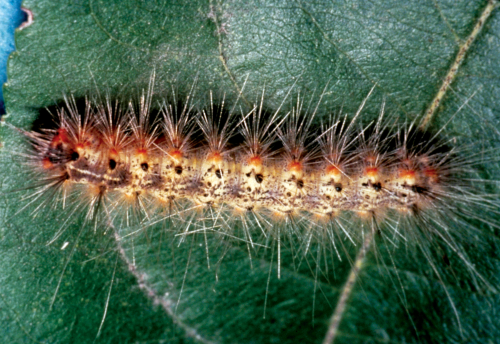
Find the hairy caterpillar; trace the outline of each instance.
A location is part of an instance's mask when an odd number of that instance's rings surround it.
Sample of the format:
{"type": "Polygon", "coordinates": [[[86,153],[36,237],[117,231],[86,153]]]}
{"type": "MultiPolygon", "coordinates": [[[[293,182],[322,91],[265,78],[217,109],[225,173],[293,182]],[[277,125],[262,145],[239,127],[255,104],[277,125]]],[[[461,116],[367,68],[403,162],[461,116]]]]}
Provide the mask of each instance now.
{"type": "MultiPolygon", "coordinates": [[[[470,48],[469,29],[485,2],[449,3],[434,1],[388,8],[385,2],[314,3],[298,2],[283,6],[238,5],[234,2],[222,8],[197,2],[183,13],[163,2],[150,2],[125,10],[123,4],[95,1],[62,7],[57,1],[50,4],[27,3],[35,15],[35,25],[17,38],[20,55],[13,59],[7,95],[10,115],[4,120],[28,131],[34,118],[28,109],[44,107],[63,93],[86,94],[94,77],[100,88],[127,88],[142,76],[146,81],[151,66],[159,66],[169,80],[180,71],[175,83],[180,86],[202,69],[210,89],[232,89],[246,73],[257,75],[256,86],[267,85],[273,92],[290,79],[302,74],[306,90],[324,86],[324,79],[339,78],[339,86],[328,89],[332,96],[318,107],[326,117],[345,102],[350,122],[359,103],[373,83],[380,83],[376,91],[388,98],[386,118],[390,121],[395,110],[410,122],[430,104],[438,83],[453,84],[433,130],[460,157],[454,171],[465,173],[459,184],[473,187],[465,210],[475,216],[457,216],[446,209],[427,208],[425,221],[392,210],[372,223],[346,211],[333,222],[308,221],[304,216],[297,224],[272,216],[281,225],[270,227],[259,237],[252,218],[233,217],[227,226],[220,221],[229,218],[229,213],[190,212],[197,225],[188,227],[190,218],[168,217],[168,211],[141,222],[146,211],[127,213],[126,209],[140,209],[122,200],[116,215],[84,212],[92,198],[82,185],[75,185],[63,209],[62,202],[46,203],[35,211],[37,218],[23,216],[41,204],[26,205],[34,188],[19,193],[5,192],[2,198],[2,243],[11,250],[2,250],[1,314],[11,327],[19,328],[29,337],[50,342],[79,341],[142,341],[175,342],[157,335],[136,337],[135,328],[166,328],[160,317],[145,318],[144,313],[120,314],[127,303],[135,302],[150,312],[148,298],[159,304],[183,331],[180,341],[210,342],[310,342],[322,340],[330,317],[338,304],[350,270],[360,275],[341,319],[338,341],[483,342],[498,337],[496,293],[481,283],[478,273],[493,285],[498,284],[496,213],[498,164],[493,147],[497,146],[495,83],[497,20],[476,19],[486,26],[482,37],[455,77],[444,75],[456,53],[463,59],[462,42],[470,48]],[[375,233],[363,268],[356,270],[358,253],[371,233],[375,233]],[[133,273],[124,289],[140,289],[146,293],[123,292],[119,281],[130,275],[121,266],[133,273]],[[451,246],[428,229],[455,236],[451,246]],[[274,28],[268,24],[295,23],[287,27],[274,28]],[[107,243],[107,237],[116,232],[117,242],[107,243]],[[220,48],[213,52],[214,31],[220,48]],[[443,123],[456,111],[448,126],[443,123]],[[244,233],[252,233],[253,245],[244,233]],[[122,315],[122,326],[114,320],[122,315]],[[373,232],[373,223],[382,226],[373,232]]],[[[26,157],[10,158],[24,147],[12,130],[3,129],[2,191],[24,188],[31,168],[18,163],[26,157]]],[[[358,132],[370,132],[368,116],[377,112],[369,106],[357,117],[358,132]]],[[[396,146],[397,129],[383,136],[396,138],[385,143],[396,146]]],[[[249,112],[236,115],[236,123],[249,112]]],[[[380,104],[381,96],[369,99],[380,104]]],[[[449,70],[458,71],[455,61],[449,70]]],[[[47,192],[44,199],[55,199],[47,192]]]]}
{"type": "MultiPolygon", "coordinates": [[[[321,261],[331,255],[342,259],[346,244],[358,245],[365,241],[360,250],[365,250],[377,232],[392,247],[418,244],[437,274],[430,249],[437,242],[444,243],[470,275],[477,288],[495,288],[479,273],[463,248],[464,239],[481,242],[479,227],[464,224],[472,220],[494,228],[497,224],[493,218],[485,219],[476,216],[476,206],[495,213],[498,207],[497,195],[483,195],[472,179],[477,173],[474,167],[484,160],[484,151],[478,156],[472,147],[453,147],[454,138],[443,138],[442,131],[432,134],[422,132],[416,123],[398,123],[387,119],[383,110],[374,123],[362,125],[356,121],[364,106],[350,119],[346,116],[334,117],[315,130],[313,123],[315,114],[302,111],[300,102],[290,113],[277,112],[267,116],[259,105],[247,112],[225,111],[223,102],[206,109],[194,110],[188,100],[179,107],[164,102],[155,118],[151,110],[151,89],[136,106],[132,101],[127,107],[111,101],[99,102],[85,99],[79,107],[73,98],[67,98],[64,105],[56,110],[55,127],[22,132],[33,144],[28,165],[40,182],[27,195],[25,205],[37,217],[49,207],[57,211],[58,229],[51,241],[57,240],[71,225],[74,218],[82,217],[96,231],[111,227],[118,242],[146,233],[153,233],[149,245],[155,247],[154,236],[167,229],[177,242],[202,234],[209,268],[213,248],[211,235],[215,234],[223,253],[215,256],[218,266],[231,249],[226,243],[246,246],[250,257],[260,255],[259,250],[277,260],[277,274],[280,278],[283,260],[292,260],[294,266],[308,265],[316,280],[333,269],[321,261]]],[[[451,296],[446,292],[456,315],[460,327],[459,316],[451,296]]],[[[194,264],[188,259],[186,269],[194,264]]],[[[180,302],[184,280],[178,297],[180,302]]],[[[122,246],[122,256],[128,257],[122,246]]]]}

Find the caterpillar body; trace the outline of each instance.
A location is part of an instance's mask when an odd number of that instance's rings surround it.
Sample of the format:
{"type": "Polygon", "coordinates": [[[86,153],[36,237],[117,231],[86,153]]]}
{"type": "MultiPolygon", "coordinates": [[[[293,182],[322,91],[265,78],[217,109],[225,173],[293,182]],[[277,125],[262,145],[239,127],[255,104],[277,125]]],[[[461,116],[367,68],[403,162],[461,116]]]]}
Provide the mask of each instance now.
{"type": "Polygon", "coordinates": [[[485,343],[499,338],[500,228],[498,99],[498,0],[467,2],[430,1],[398,6],[383,1],[309,2],[171,2],[143,1],[26,2],[35,24],[16,35],[17,53],[10,57],[8,84],[4,85],[8,115],[0,119],[0,314],[5,342],[82,343],[136,342],[181,343],[380,343],[485,343]],[[312,112],[299,105],[277,108],[292,84],[314,104],[318,98],[310,90],[324,89],[324,98],[312,112]],[[155,98],[137,96],[154,69],[158,71],[155,98]],[[55,104],[62,94],[75,95],[51,108],[50,125],[44,125],[45,106],[55,104]],[[79,97],[96,91],[113,93],[110,101],[91,96],[86,101],[79,97]],[[228,93],[225,102],[216,96],[206,107],[209,89],[228,93]],[[194,77],[201,96],[188,95],[194,77]],[[374,84],[378,84],[364,107],[363,97],[374,84]],[[166,93],[174,87],[181,105],[166,93]],[[267,96],[260,100],[261,86],[266,84],[267,96]],[[237,97],[246,102],[231,109],[237,97]]]}
{"type": "Polygon", "coordinates": [[[328,220],[334,218],[342,211],[352,212],[363,218],[372,214],[382,215],[390,210],[406,213],[413,213],[439,206],[439,201],[453,198],[451,186],[456,187],[458,181],[453,179],[453,151],[444,149],[445,144],[434,138],[420,134],[414,125],[395,127],[392,135],[379,121],[369,137],[366,128],[358,130],[356,123],[343,118],[328,124],[323,134],[315,138],[309,130],[313,115],[306,121],[294,112],[287,115],[275,126],[275,116],[261,125],[261,119],[255,110],[245,115],[236,127],[230,119],[216,118],[202,111],[197,115],[186,111],[176,118],[170,106],[163,107],[161,122],[149,127],[148,109],[136,115],[133,111],[125,112],[119,120],[110,106],[104,107],[87,102],[85,115],[81,114],[70,104],[58,112],[59,129],[40,134],[28,133],[34,148],[33,160],[42,173],[64,190],[76,185],[85,185],[93,205],[99,199],[119,199],[131,205],[139,205],[146,218],[152,217],[154,211],[145,203],[168,208],[170,203],[189,201],[193,207],[225,207],[236,214],[243,212],[266,214],[277,219],[304,213],[307,217],[328,220]],[[242,138],[242,144],[230,148],[229,143],[234,131],[239,131],[242,138]],[[198,130],[203,133],[204,143],[196,147],[191,138],[198,130]]]}
{"type": "MultiPolygon", "coordinates": [[[[193,109],[188,99],[181,107],[163,102],[157,114],[151,110],[151,89],[137,104],[130,102],[126,108],[109,100],[101,102],[86,98],[82,107],[71,97],[66,97],[65,104],[57,109],[52,127],[20,132],[31,142],[31,152],[21,155],[40,182],[26,198],[26,205],[38,217],[45,207],[62,209],[60,227],[51,242],[60,237],[77,213],[85,213],[85,221],[94,223],[93,228],[115,229],[118,241],[131,233],[122,234],[121,228],[129,227],[136,234],[162,222],[182,240],[191,235],[203,233],[209,262],[207,234],[214,233],[221,240],[243,243],[251,256],[257,250],[271,248],[273,256],[277,254],[277,273],[280,278],[285,251],[291,251],[292,258],[312,256],[317,269],[331,269],[327,266],[320,268],[322,257],[333,253],[341,260],[344,241],[359,245],[364,254],[376,233],[395,246],[417,243],[433,266],[430,249],[436,240],[445,243],[454,252],[479,288],[494,288],[486,277],[481,275],[463,248],[463,243],[477,236],[475,225],[464,226],[471,219],[493,227],[498,226],[492,218],[480,219],[476,213],[478,206],[496,212],[499,197],[485,194],[477,182],[477,167],[485,158],[485,152],[476,153],[476,147],[455,147],[453,137],[445,137],[441,130],[435,133],[424,132],[418,122],[398,123],[385,115],[383,105],[378,119],[363,125],[359,119],[364,102],[354,116],[330,116],[330,121],[315,128],[315,113],[302,112],[300,103],[290,111],[266,114],[261,105],[240,113],[224,110],[224,100],[218,107],[210,96],[210,108],[193,109]]],[[[447,295],[450,300],[460,326],[459,316],[451,296],[447,295]]]]}

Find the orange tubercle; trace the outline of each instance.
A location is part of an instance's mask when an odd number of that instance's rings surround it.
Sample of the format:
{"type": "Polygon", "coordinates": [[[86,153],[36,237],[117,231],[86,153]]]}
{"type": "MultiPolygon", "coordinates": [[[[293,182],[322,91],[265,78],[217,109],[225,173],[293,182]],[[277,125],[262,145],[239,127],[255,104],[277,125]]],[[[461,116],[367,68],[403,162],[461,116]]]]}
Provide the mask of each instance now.
{"type": "Polygon", "coordinates": [[[288,170],[292,172],[299,173],[297,172],[302,172],[303,168],[303,166],[301,162],[297,161],[292,161],[288,166],[288,170]]]}
{"type": "Polygon", "coordinates": [[[212,163],[218,164],[222,162],[223,160],[223,158],[220,152],[216,151],[209,153],[207,160],[212,163]]]}
{"type": "Polygon", "coordinates": [[[42,167],[45,169],[50,169],[54,167],[53,163],[52,163],[48,157],[46,157],[42,159],[42,167]]]}
{"type": "Polygon", "coordinates": [[[414,184],[415,182],[416,172],[415,170],[405,169],[401,169],[399,172],[399,177],[404,180],[409,184],[414,184]]]}
{"type": "Polygon", "coordinates": [[[178,160],[182,159],[183,155],[182,151],[178,149],[173,149],[169,151],[168,155],[173,159],[177,161],[180,161],[178,160]]]}
{"type": "Polygon", "coordinates": [[[367,167],[365,170],[365,175],[368,177],[374,178],[378,176],[378,172],[379,172],[377,167],[367,167]]]}
{"type": "Polygon", "coordinates": [[[76,149],[74,150],[80,154],[82,154],[84,151],[86,147],[86,145],[85,144],[80,142],[81,143],[76,144],[74,149],[76,149]]]}
{"type": "Polygon", "coordinates": [[[62,128],[61,128],[59,129],[58,130],[58,136],[60,137],[61,141],[66,143],[70,141],[69,140],[68,134],[66,129],[62,128]]]}
{"type": "Polygon", "coordinates": [[[248,163],[249,165],[254,167],[258,167],[262,166],[262,158],[259,156],[254,156],[248,159],[248,163]]]}
{"type": "Polygon", "coordinates": [[[62,143],[69,143],[70,141],[67,132],[67,130],[63,128],[59,128],[61,129],[58,129],[57,133],[53,138],[51,144],[52,147],[56,147],[58,145],[62,143]]]}
{"type": "Polygon", "coordinates": [[[148,150],[145,148],[138,148],[136,151],[136,156],[143,160],[147,158],[148,154],[148,150]]]}
{"type": "Polygon", "coordinates": [[[326,169],[326,173],[329,175],[336,177],[340,177],[341,173],[342,173],[341,170],[334,165],[329,165],[326,169]]]}
{"type": "Polygon", "coordinates": [[[138,154],[142,154],[147,155],[147,149],[143,148],[140,148],[136,150],[137,155],[138,154]]]}

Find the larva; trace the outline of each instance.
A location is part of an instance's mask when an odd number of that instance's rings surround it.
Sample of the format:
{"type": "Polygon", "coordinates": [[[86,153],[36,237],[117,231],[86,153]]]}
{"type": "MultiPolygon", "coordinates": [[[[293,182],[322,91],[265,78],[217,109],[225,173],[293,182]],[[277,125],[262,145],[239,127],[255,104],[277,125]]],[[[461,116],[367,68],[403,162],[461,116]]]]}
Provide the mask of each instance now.
{"type": "Polygon", "coordinates": [[[139,113],[134,112],[132,107],[119,118],[109,103],[106,107],[86,102],[84,115],[77,111],[75,104],[70,103],[58,112],[58,128],[45,134],[27,133],[32,141],[35,152],[32,157],[33,163],[47,176],[46,180],[62,195],[61,202],[65,203],[72,188],[82,188],[83,199],[88,199],[90,215],[97,211],[93,207],[102,206],[112,217],[118,207],[133,208],[132,212],[140,213],[138,222],[154,217],[155,212],[179,207],[177,203],[189,202],[188,208],[211,209],[216,213],[229,214],[251,213],[263,223],[273,224],[285,218],[298,222],[300,218],[330,220],[347,211],[362,217],[379,217],[383,219],[388,211],[393,210],[416,214],[439,205],[439,198],[449,198],[453,174],[453,152],[442,149],[443,144],[416,134],[413,124],[394,137],[378,120],[372,133],[366,134],[368,127],[355,132],[356,123],[344,119],[328,125],[326,130],[314,141],[309,129],[313,115],[307,121],[293,110],[274,128],[272,120],[260,127],[261,118],[253,111],[241,120],[243,144],[239,147],[228,148],[232,133],[240,129],[231,118],[214,117],[213,109],[209,114],[203,109],[198,115],[185,111],[176,119],[167,105],[162,110],[164,124],[149,119],[149,102],[142,98],[139,113]],[[202,132],[205,143],[195,149],[191,138],[198,131],[202,132]],[[397,140],[397,147],[390,146],[389,140],[397,140]],[[276,140],[280,147],[269,148],[276,140]]]}
{"type": "MultiPolygon", "coordinates": [[[[311,128],[316,127],[345,103],[349,124],[362,98],[375,82],[379,85],[371,102],[357,118],[354,133],[367,132],[356,140],[355,148],[372,137],[376,121],[369,126],[368,116],[376,117],[374,106],[388,98],[384,118],[391,122],[394,111],[410,123],[432,103],[442,84],[451,85],[437,115],[432,132],[456,154],[455,176],[461,176],[454,190],[469,189],[460,200],[449,200],[443,208],[430,207],[415,217],[391,210],[370,222],[346,210],[329,222],[303,215],[296,223],[266,212],[262,216],[274,225],[229,211],[218,213],[208,206],[197,212],[178,202],[187,211],[174,217],[152,211],[147,194],[144,198],[146,210],[125,200],[101,203],[123,205],[110,212],[88,212],[92,198],[84,183],[69,189],[65,204],[48,193],[43,198],[21,210],[34,195],[33,188],[17,193],[7,191],[24,188],[33,168],[17,163],[27,157],[11,158],[26,145],[9,127],[2,130],[2,243],[0,307],[8,328],[20,331],[18,343],[29,338],[49,342],[174,342],[178,340],[157,333],[168,327],[162,319],[174,319],[182,341],[205,342],[320,342],[323,338],[352,271],[359,275],[343,311],[336,342],[484,342],[498,337],[496,293],[481,282],[480,275],[493,286],[498,285],[497,243],[498,165],[493,147],[498,146],[496,87],[498,21],[496,15],[476,17],[488,4],[491,10],[497,1],[458,2],[432,1],[392,5],[386,1],[310,2],[191,2],[182,8],[173,2],[114,2],[94,1],[71,3],[26,1],[24,5],[33,10],[35,24],[16,37],[19,54],[12,59],[6,91],[9,116],[4,120],[28,131],[34,118],[30,109],[51,105],[62,93],[83,95],[96,84],[101,91],[112,87],[112,92],[144,87],[152,66],[161,70],[165,79],[183,88],[199,72],[205,88],[239,92],[243,77],[249,72],[255,87],[244,95],[252,98],[263,85],[274,95],[265,99],[278,104],[292,80],[301,75],[305,94],[333,79],[338,81],[338,87],[330,87],[311,128]],[[363,268],[356,271],[356,255],[374,232],[363,268]],[[470,32],[481,32],[469,54],[470,32]],[[144,315],[155,309],[148,300],[160,305],[152,317],[144,315]],[[451,243],[438,236],[440,232],[454,237],[451,243]],[[485,23],[484,30],[475,30],[475,23],[485,23]],[[139,306],[127,314],[131,302],[139,306]],[[23,216],[35,210],[36,218],[23,216]],[[116,233],[116,242],[105,240],[116,233]],[[456,75],[445,75],[449,67],[456,75]]],[[[397,128],[381,136],[382,141],[395,147],[402,136],[397,128]]],[[[200,148],[203,136],[194,135],[191,142],[200,148]]],[[[234,116],[238,123],[250,110],[234,116]]],[[[128,91],[121,109],[127,111],[128,91]]],[[[327,125],[317,131],[317,137],[328,130],[327,125]]],[[[289,110],[280,112],[278,123],[289,110]]],[[[404,120],[395,126],[406,127],[404,120]]]]}
{"type": "MultiPolygon", "coordinates": [[[[31,191],[26,203],[38,217],[48,206],[57,210],[62,223],[54,241],[70,226],[73,217],[83,216],[96,232],[110,227],[120,241],[138,234],[158,231],[158,223],[183,241],[201,232],[206,250],[214,238],[218,238],[224,260],[230,249],[225,243],[244,244],[251,256],[266,249],[277,262],[277,274],[280,278],[283,260],[305,261],[323,274],[333,268],[320,262],[332,252],[341,259],[344,244],[361,244],[364,237],[378,233],[395,248],[400,242],[418,243],[434,269],[429,246],[442,241],[453,252],[479,288],[491,286],[488,279],[479,274],[462,246],[463,238],[475,237],[474,227],[465,227],[456,233],[451,223],[463,226],[468,219],[475,219],[488,226],[496,226],[494,219],[479,219],[474,213],[477,206],[497,211],[497,196],[485,196],[469,179],[477,173],[473,147],[454,148],[452,139],[445,140],[440,134],[420,134],[417,123],[395,123],[387,119],[383,110],[376,121],[366,126],[356,121],[363,106],[353,118],[339,116],[315,131],[313,124],[314,114],[302,112],[300,103],[289,113],[276,112],[266,116],[259,105],[249,112],[225,111],[223,103],[195,111],[188,102],[179,109],[165,102],[156,118],[151,118],[151,99],[149,93],[136,104],[120,105],[111,101],[99,102],[86,100],[80,109],[72,98],[67,98],[64,105],[56,111],[56,128],[23,133],[32,143],[32,152],[28,156],[29,166],[43,181],[31,191]]],[[[208,250],[205,257],[214,257],[208,250]]]]}
{"type": "Polygon", "coordinates": [[[309,129],[311,116],[306,123],[294,110],[274,128],[271,122],[259,127],[260,118],[253,111],[241,120],[242,129],[233,126],[230,119],[215,118],[203,110],[198,115],[185,112],[178,118],[174,118],[168,107],[162,109],[164,123],[150,123],[148,106],[142,99],[140,113],[128,112],[118,119],[112,109],[94,105],[87,101],[84,114],[79,113],[73,103],[58,112],[59,128],[44,135],[28,133],[35,150],[34,163],[44,171],[65,196],[73,185],[83,185],[91,196],[90,204],[98,204],[100,200],[116,198],[126,200],[147,218],[152,217],[155,210],[145,207],[146,203],[158,204],[158,208],[168,208],[170,202],[189,201],[192,207],[226,208],[235,214],[246,211],[261,217],[268,213],[278,218],[293,217],[304,212],[308,218],[334,218],[342,211],[349,211],[363,217],[379,214],[382,219],[389,210],[418,213],[439,205],[439,199],[449,197],[452,188],[446,184],[459,183],[458,179],[452,181],[454,152],[442,148],[445,144],[417,133],[413,123],[395,137],[378,121],[372,134],[366,134],[368,127],[355,132],[356,123],[344,119],[328,125],[326,130],[315,141],[309,129]],[[243,144],[229,149],[228,143],[233,131],[242,130],[243,144]],[[190,136],[197,131],[203,132],[205,144],[195,149],[190,136]],[[269,149],[275,140],[282,148],[269,149]],[[396,148],[386,142],[397,139],[396,148]],[[197,129],[191,124],[197,122],[197,129]]]}

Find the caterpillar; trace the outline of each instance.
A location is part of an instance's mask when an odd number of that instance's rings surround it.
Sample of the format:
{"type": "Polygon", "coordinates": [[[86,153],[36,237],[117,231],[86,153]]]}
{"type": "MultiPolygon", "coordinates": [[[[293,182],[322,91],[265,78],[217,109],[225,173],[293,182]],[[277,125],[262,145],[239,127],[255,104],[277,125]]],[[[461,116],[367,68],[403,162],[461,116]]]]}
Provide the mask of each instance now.
{"type": "Polygon", "coordinates": [[[88,204],[89,217],[96,211],[92,207],[103,206],[112,218],[117,208],[134,208],[133,213],[141,213],[139,222],[154,217],[154,213],[169,209],[169,217],[180,214],[180,203],[188,202],[190,210],[212,208],[215,213],[228,213],[230,217],[252,214],[258,222],[272,225],[286,218],[296,223],[302,219],[317,219],[318,224],[336,219],[342,211],[361,217],[383,219],[390,210],[414,216],[431,208],[444,207],[448,202],[470,192],[456,174],[455,167],[464,168],[463,161],[435,137],[430,137],[420,133],[414,124],[390,128],[382,123],[383,116],[371,127],[357,129],[355,120],[337,119],[327,125],[315,140],[310,127],[313,116],[302,116],[296,109],[287,114],[276,124],[277,113],[267,121],[262,120],[262,114],[255,109],[235,122],[230,112],[225,119],[213,109],[192,113],[187,110],[176,116],[171,106],[165,105],[160,111],[161,117],[152,121],[149,117],[149,100],[142,97],[138,113],[131,106],[127,111],[86,101],[84,114],[79,112],[73,100],[66,99],[66,106],[57,112],[57,129],[36,133],[25,133],[32,143],[34,151],[30,163],[40,171],[48,185],[57,189],[63,203],[71,189],[77,186],[88,204]],[[229,140],[238,131],[243,144],[230,148],[229,140]],[[199,130],[204,142],[196,147],[192,138],[199,130]]]}
{"type": "MultiPolygon", "coordinates": [[[[383,107],[376,121],[366,124],[358,120],[364,105],[352,116],[330,116],[329,121],[315,127],[316,110],[304,113],[301,101],[289,112],[266,113],[261,104],[248,111],[225,110],[223,100],[218,104],[210,97],[210,107],[194,110],[188,98],[181,106],[163,101],[158,112],[152,111],[151,88],[136,105],[132,101],[125,106],[110,100],[100,101],[87,98],[80,104],[69,96],[55,112],[52,127],[20,132],[32,143],[30,152],[22,155],[37,180],[25,200],[26,206],[16,211],[15,215],[29,208],[34,216],[40,216],[46,208],[56,209],[59,229],[50,242],[56,241],[70,226],[77,214],[83,214],[85,223],[92,223],[95,232],[108,228],[115,230],[118,242],[136,234],[168,228],[180,242],[198,234],[203,235],[207,261],[210,268],[209,235],[214,234],[223,250],[217,260],[225,258],[232,244],[246,246],[250,258],[260,250],[271,251],[271,261],[277,260],[277,277],[281,279],[281,267],[284,260],[304,261],[315,274],[315,282],[333,268],[320,262],[333,253],[341,261],[346,244],[361,245],[360,251],[367,250],[375,235],[380,235],[395,248],[400,241],[407,245],[418,245],[436,273],[431,248],[438,242],[444,243],[468,272],[477,288],[495,289],[488,278],[480,274],[464,249],[466,240],[481,242],[481,226],[497,228],[494,218],[481,218],[476,215],[478,207],[494,213],[498,210],[498,196],[485,194],[478,185],[477,166],[489,157],[485,151],[476,152],[477,147],[455,147],[454,138],[443,135],[445,127],[433,133],[423,131],[419,122],[399,123],[385,115],[383,107]]],[[[460,324],[459,317],[451,296],[446,291],[447,296],[460,324]]]]}
{"type": "MultiPolygon", "coordinates": [[[[500,336],[496,320],[499,307],[498,286],[498,125],[495,68],[498,64],[496,0],[448,4],[439,0],[392,7],[388,2],[295,2],[285,3],[191,2],[185,6],[170,2],[135,2],[23,3],[33,12],[34,25],[16,35],[17,52],[9,63],[9,82],[4,89],[8,113],[0,123],[0,246],[0,314],[5,342],[300,342],[426,342],[488,342],[500,336]],[[108,111],[107,102],[89,96],[89,115],[103,111],[115,115],[114,125],[123,125],[127,146],[123,151],[125,164],[131,156],[135,128],[149,128],[158,119],[156,156],[165,159],[165,124],[152,101],[148,123],[139,124],[140,97],[132,97],[133,115],[128,103],[133,88],[143,89],[152,68],[161,69],[157,98],[167,97],[164,90],[173,84],[182,99],[187,93],[182,90],[197,74],[204,93],[187,106],[194,122],[205,114],[215,119],[223,102],[215,95],[214,108],[197,104],[210,90],[225,89],[231,109],[231,90],[239,94],[245,74],[252,74],[244,97],[254,99],[264,85],[268,88],[260,118],[268,123],[291,83],[301,75],[300,89],[306,96],[332,79],[338,80],[315,110],[297,111],[298,121],[306,125],[313,114],[306,142],[305,184],[301,189],[311,201],[320,191],[319,181],[309,179],[328,155],[320,150],[328,140],[349,137],[352,144],[345,151],[346,178],[359,177],[367,163],[364,145],[375,146],[382,159],[381,176],[394,178],[403,164],[401,153],[408,132],[409,144],[419,155],[415,176],[425,174],[427,153],[444,158],[437,183],[413,193],[419,200],[414,207],[397,206],[402,197],[390,197],[390,206],[375,206],[370,211],[342,210],[324,214],[301,209],[290,212],[285,208],[254,207],[252,211],[222,202],[224,194],[211,204],[187,197],[161,203],[148,190],[138,195],[94,188],[88,181],[65,180],[53,185],[63,166],[43,168],[54,163],[46,151],[32,151],[38,141],[50,145],[62,123],[47,126],[41,123],[45,106],[55,104],[62,94],[75,94],[77,104],[50,108],[56,118],[63,109],[85,117],[86,104],[77,100],[95,87],[120,96],[119,111],[108,111]],[[423,110],[435,115],[427,134],[417,134],[423,110]],[[379,85],[359,115],[355,110],[373,84],[379,85]],[[416,137],[431,138],[436,143],[419,146],[416,137]],[[387,103],[378,121],[377,109],[385,98],[387,103]],[[338,114],[342,103],[348,116],[338,114]]],[[[293,122],[285,106],[267,132],[258,125],[269,150],[262,168],[272,172],[287,159],[282,141],[293,122]]],[[[226,158],[244,156],[244,126],[256,118],[249,107],[237,113],[230,110],[220,116],[224,124],[230,112],[226,158]]],[[[198,124],[189,124],[189,162],[199,158],[194,179],[202,180],[200,163],[206,158],[207,141],[198,124]]],[[[99,138],[103,126],[89,119],[91,132],[99,138]]],[[[182,112],[184,108],[167,99],[165,107],[182,112]]],[[[389,189],[381,181],[381,190],[365,189],[377,195],[389,189]]],[[[93,169],[94,177],[107,174],[93,169]]]]}

